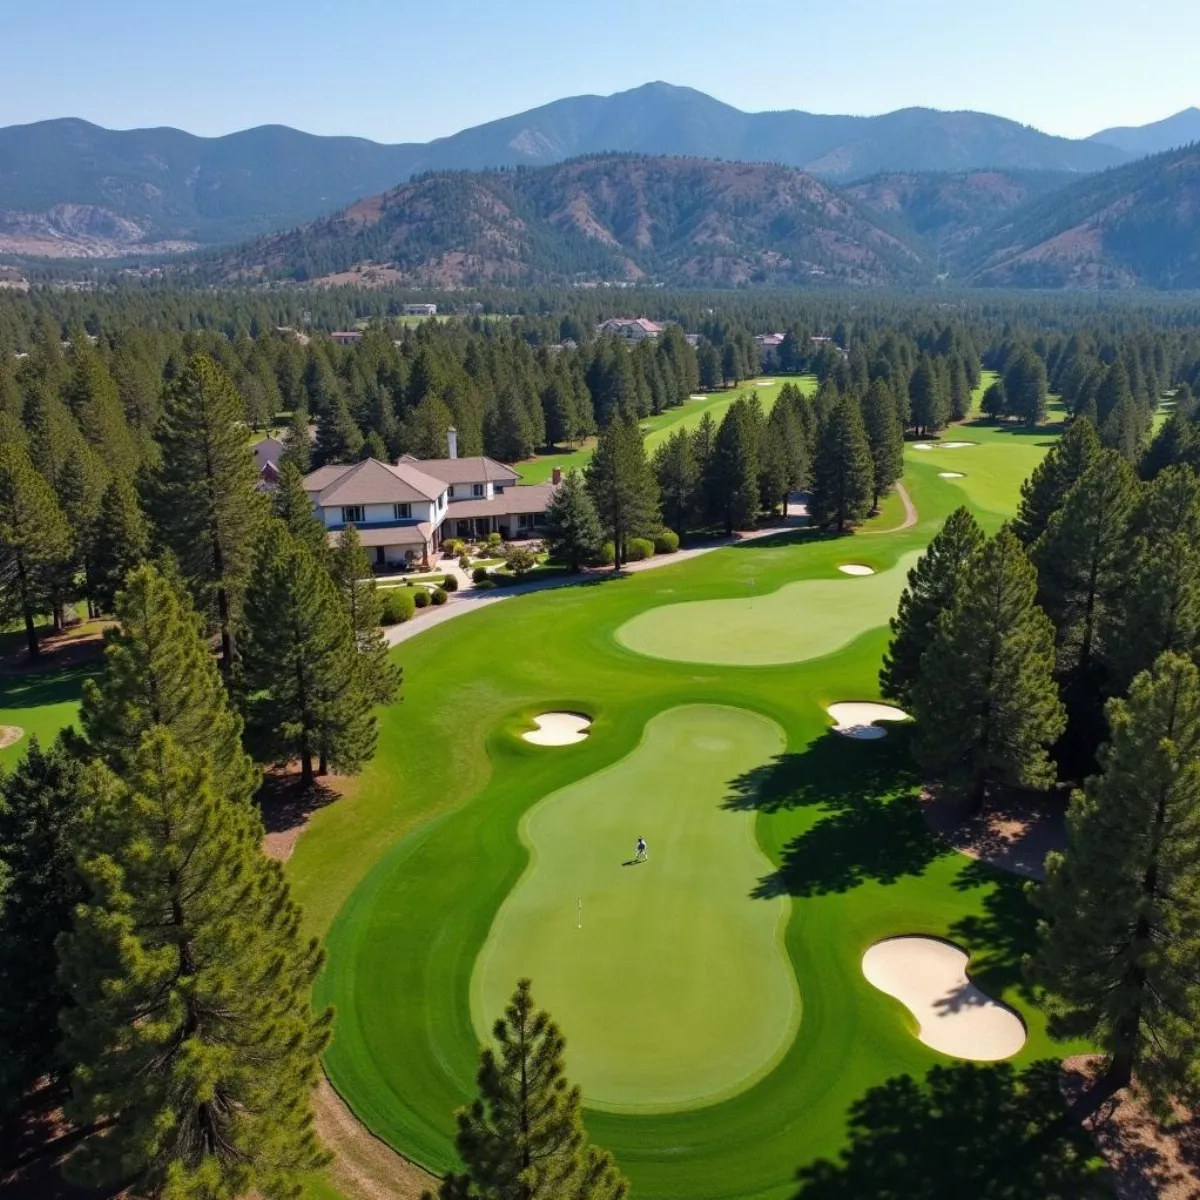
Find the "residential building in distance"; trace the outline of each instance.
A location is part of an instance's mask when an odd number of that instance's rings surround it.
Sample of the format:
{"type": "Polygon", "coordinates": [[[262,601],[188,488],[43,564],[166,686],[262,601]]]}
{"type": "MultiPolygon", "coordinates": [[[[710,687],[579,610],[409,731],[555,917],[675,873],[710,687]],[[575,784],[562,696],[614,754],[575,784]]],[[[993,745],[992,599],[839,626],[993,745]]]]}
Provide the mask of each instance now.
{"type": "Polygon", "coordinates": [[[286,446],[282,439],[274,436],[268,436],[255,443],[252,448],[258,475],[258,490],[273,490],[278,483],[280,460],[286,446]]]}
{"type": "Polygon", "coordinates": [[[331,333],[330,336],[333,341],[341,345],[352,344],[362,339],[363,335],[362,331],[336,331],[331,333]]]}
{"type": "Polygon", "coordinates": [[[616,336],[630,342],[639,342],[647,338],[657,338],[662,332],[664,327],[660,324],[643,317],[637,318],[610,318],[597,327],[597,334],[616,336]]]}
{"type": "Polygon", "coordinates": [[[403,315],[410,316],[435,316],[437,313],[437,305],[430,303],[403,304],[402,311],[403,315]]]}

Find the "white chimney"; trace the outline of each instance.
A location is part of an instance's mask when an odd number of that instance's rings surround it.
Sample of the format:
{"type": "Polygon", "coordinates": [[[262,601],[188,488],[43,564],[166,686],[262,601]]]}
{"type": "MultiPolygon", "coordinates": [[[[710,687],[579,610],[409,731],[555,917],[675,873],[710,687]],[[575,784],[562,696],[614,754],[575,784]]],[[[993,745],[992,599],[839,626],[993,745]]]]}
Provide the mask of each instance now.
{"type": "Polygon", "coordinates": [[[457,432],[456,427],[450,427],[447,432],[448,456],[451,459],[456,459],[458,455],[457,432]]]}

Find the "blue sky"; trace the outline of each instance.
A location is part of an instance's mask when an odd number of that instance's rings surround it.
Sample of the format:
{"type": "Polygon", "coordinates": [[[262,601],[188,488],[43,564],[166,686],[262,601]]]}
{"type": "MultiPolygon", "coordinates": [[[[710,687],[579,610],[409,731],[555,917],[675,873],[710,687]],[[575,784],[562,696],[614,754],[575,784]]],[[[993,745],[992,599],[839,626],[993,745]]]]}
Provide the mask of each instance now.
{"type": "Polygon", "coordinates": [[[1200,4],[1193,0],[1014,0],[846,0],[818,5],[805,0],[592,0],[326,0],[208,0],[198,5],[160,0],[8,0],[3,9],[5,53],[0,78],[0,126],[69,114],[114,127],[172,124],[207,136],[276,121],[318,133],[356,134],[386,141],[421,141],[570,95],[619,91],[656,78],[695,87],[746,110],[791,108],[870,114],[910,105],[988,110],[1061,134],[1078,137],[1112,124],[1142,124],[1200,102],[1200,4]]]}

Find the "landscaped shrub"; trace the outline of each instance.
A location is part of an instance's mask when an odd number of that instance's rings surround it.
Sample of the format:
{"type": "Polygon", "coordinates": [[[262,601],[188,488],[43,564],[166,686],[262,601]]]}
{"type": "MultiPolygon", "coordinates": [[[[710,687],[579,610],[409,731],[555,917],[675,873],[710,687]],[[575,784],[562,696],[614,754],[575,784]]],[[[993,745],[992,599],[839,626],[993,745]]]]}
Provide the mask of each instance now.
{"type": "Polygon", "coordinates": [[[406,622],[413,617],[415,609],[415,603],[413,595],[406,590],[395,588],[384,590],[382,594],[381,611],[381,625],[392,625],[406,622]]]}
{"type": "Polygon", "coordinates": [[[536,554],[531,548],[517,545],[511,545],[506,548],[504,557],[508,569],[514,577],[521,579],[537,566],[538,559],[536,554]]]}
{"type": "Polygon", "coordinates": [[[677,552],[679,547],[679,536],[673,530],[665,529],[655,536],[654,541],[655,554],[671,554],[677,552]]]}
{"type": "Polygon", "coordinates": [[[462,540],[452,538],[446,540],[443,544],[444,555],[449,558],[453,558],[457,557],[461,554],[463,545],[462,540]]]}
{"type": "Polygon", "coordinates": [[[492,590],[497,586],[493,579],[485,577],[483,580],[476,582],[475,587],[476,591],[492,590]]]}
{"type": "Polygon", "coordinates": [[[655,543],[646,538],[630,538],[626,546],[626,561],[633,562],[640,561],[652,557],[655,551],[655,543]]]}
{"type": "Polygon", "coordinates": [[[428,590],[423,587],[421,588],[415,588],[413,592],[413,598],[416,608],[422,609],[428,606],[430,602],[430,596],[428,590]]]}
{"type": "Polygon", "coordinates": [[[444,577],[441,587],[445,592],[455,592],[458,588],[458,580],[456,576],[448,574],[444,577]]]}
{"type": "Polygon", "coordinates": [[[447,592],[441,588],[436,588],[432,591],[431,600],[432,604],[436,606],[444,605],[447,601],[448,597],[447,592]]]}
{"type": "Polygon", "coordinates": [[[469,570],[471,565],[469,556],[465,553],[464,553],[459,556],[458,563],[459,567],[464,571],[469,570]]]}
{"type": "Polygon", "coordinates": [[[489,576],[488,568],[480,566],[473,568],[472,575],[473,582],[477,585],[488,580],[489,576]]]}
{"type": "Polygon", "coordinates": [[[493,548],[499,547],[502,543],[503,539],[499,532],[493,532],[488,535],[486,546],[493,548]]]}
{"type": "Polygon", "coordinates": [[[615,548],[614,543],[610,541],[605,541],[602,546],[597,559],[599,565],[610,566],[614,564],[615,560],[615,548]]]}

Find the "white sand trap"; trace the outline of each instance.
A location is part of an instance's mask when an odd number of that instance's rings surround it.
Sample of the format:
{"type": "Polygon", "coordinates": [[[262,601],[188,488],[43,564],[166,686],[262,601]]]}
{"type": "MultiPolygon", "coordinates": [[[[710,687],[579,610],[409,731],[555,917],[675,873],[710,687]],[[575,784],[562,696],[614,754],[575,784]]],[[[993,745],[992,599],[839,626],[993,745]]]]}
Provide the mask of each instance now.
{"type": "Polygon", "coordinates": [[[1024,1023],[1013,1010],[989,997],[969,981],[966,971],[969,956],[954,944],[928,937],[899,936],[876,943],[863,955],[862,970],[869,983],[900,1001],[917,1018],[920,1042],[952,1057],[981,1061],[994,1061],[1011,1057],[1021,1049],[1027,1037],[1024,1023]]]}
{"type": "Polygon", "coordinates": [[[877,702],[839,702],[827,706],[827,711],[835,722],[834,729],[842,735],[862,740],[876,740],[887,736],[887,731],[873,723],[879,721],[907,721],[909,714],[898,708],[877,702]]]}
{"type": "Polygon", "coordinates": [[[934,449],[933,444],[924,442],[918,442],[913,444],[913,450],[928,451],[934,449]]]}
{"type": "Polygon", "coordinates": [[[842,564],[838,566],[838,570],[845,574],[853,576],[868,576],[876,573],[874,569],[864,564],[855,564],[842,564]]]}
{"type": "Polygon", "coordinates": [[[939,477],[950,479],[964,478],[964,473],[949,471],[939,472],[939,477]]]}
{"type": "Polygon", "coordinates": [[[0,725],[0,750],[15,744],[24,736],[24,731],[20,726],[0,725]]]}
{"type": "Polygon", "coordinates": [[[772,379],[768,380],[757,380],[755,386],[760,387],[765,387],[774,386],[777,381],[772,379]]]}
{"type": "Polygon", "coordinates": [[[966,441],[950,441],[939,443],[939,448],[944,449],[956,449],[970,447],[977,445],[977,443],[966,441]]]}
{"type": "Polygon", "coordinates": [[[701,394],[690,394],[688,398],[692,401],[702,401],[708,399],[707,395],[701,394]]]}
{"type": "Polygon", "coordinates": [[[592,723],[592,719],[582,714],[569,712],[548,712],[533,718],[536,729],[522,733],[522,737],[527,741],[537,745],[548,746],[560,746],[573,744],[583,741],[588,735],[587,731],[592,723]]]}

